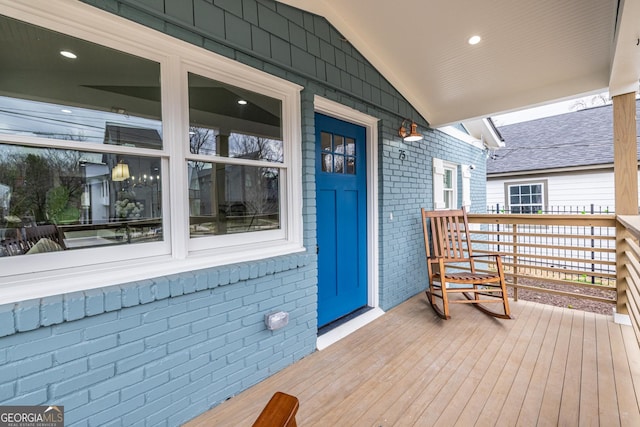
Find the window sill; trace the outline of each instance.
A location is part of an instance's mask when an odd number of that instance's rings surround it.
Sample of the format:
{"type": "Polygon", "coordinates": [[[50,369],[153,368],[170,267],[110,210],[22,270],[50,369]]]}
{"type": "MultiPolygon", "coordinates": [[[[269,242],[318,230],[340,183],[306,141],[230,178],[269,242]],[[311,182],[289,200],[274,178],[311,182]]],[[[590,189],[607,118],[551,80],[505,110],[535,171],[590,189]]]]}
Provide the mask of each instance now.
{"type": "Polygon", "coordinates": [[[0,305],[95,289],[124,284],[210,268],[228,266],[232,264],[264,260],[276,257],[304,252],[306,249],[298,244],[282,241],[242,247],[217,249],[192,253],[185,259],[175,259],[169,256],[158,256],[128,261],[113,262],[107,264],[87,266],[4,277],[3,284],[0,288],[0,305]]]}

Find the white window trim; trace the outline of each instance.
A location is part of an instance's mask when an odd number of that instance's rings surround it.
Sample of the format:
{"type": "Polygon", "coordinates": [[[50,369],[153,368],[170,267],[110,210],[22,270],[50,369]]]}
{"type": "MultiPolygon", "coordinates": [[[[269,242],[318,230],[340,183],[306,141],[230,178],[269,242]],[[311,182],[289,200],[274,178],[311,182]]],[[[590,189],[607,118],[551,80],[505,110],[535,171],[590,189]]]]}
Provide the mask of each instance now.
{"type": "Polygon", "coordinates": [[[505,187],[506,191],[505,198],[507,203],[505,205],[505,210],[510,214],[512,206],[520,206],[518,207],[537,205],[537,203],[521,204],[511,205],[511,193],[510,191],[511,187],[519,187],[526,186],[541,185],[541,192],[542,200],[541,204],[543,213],[546,209],[547,204],[547,188],[548,180],[544,179],[542,180],[519,181],[509,182],[505,182],[505,187]]]}
{"type": "MultiPolygon", "coordinates": [[[[73,255],[82,265],[61,269],[59,262],[66,253],[11,257],[11,263],[45,263],[51,270],[18,274],[5,274],[1,279],[0,304],[114,285],[237,262],[250,261],[303,251],[300,90],[301,86],[267,74],[245,65],[80,2],[62,2],[52,9],[47,2],[18,2],[0,0],[0,13],[23,21],[158,62],[162,68],[161,76],[163,88],[162,94],[164,150],[152,150],[152,155],[162,157],[168,179],[163,182],[163,217],[166,241],[117,247],[119,257],[107,248],[96,248],[74,251],[73,255]],[[188,204],[185,197],[186,169],[183,143],[175,143],[188,134],[188,108],[186,75],[183,71],[184,64],[207,69],[219,80],[283,100],[283,138],[286,142],[284,156],[288,159],[286,177],[280,185],[286,187],[286,209],[281,222],[286,233],[276,240],[260,241],[252,238],[250,245],[241,238],[232,246],[190,252],[188,228],[188,204]],[[127,253],[136,256],[134,260],[122,260],[127,253]],[[178,93],[181,99],[174,99],[178,93]]],[[[78,144],[80,150],[95,150],[96,148],[78,144]]],[[[55,141],[47,141],[42,145],[55,146],[55,141]]],[[[10,141],[20,142],[19,138],[10,135],[10,141]]]]}
{"type": "Polygon", "coordinates": [[[458,205],[458,189],[457,185],[458,173],[458,165],[438,158],[432,158],[433,170],[433,198],[434,210],[452,209],[456,209],[458,205]],[[444,194],[444,177],[446,169],[453,170],[454,174],[452,182],[454,187],[452,189],[453,193],[453,206],[446,208],[444,194]]]}

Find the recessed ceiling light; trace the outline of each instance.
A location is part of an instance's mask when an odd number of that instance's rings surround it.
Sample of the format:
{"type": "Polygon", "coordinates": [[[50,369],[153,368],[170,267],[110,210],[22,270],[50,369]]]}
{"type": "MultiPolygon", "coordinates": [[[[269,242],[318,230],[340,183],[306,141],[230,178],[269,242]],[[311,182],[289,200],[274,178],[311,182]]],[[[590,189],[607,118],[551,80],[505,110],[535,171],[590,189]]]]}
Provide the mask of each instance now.
{"type": "Polygon", "coordinates": [[[63,51],[60,51],[60,54],[65,57],[71,59],[76,59],[77,57],[77,55],[70,51],[65,50],[61,50],[63,51]]]}
{"type": "Polygon", "coordinates": [[[71,110],[67,109],[61,109],[61,112],[68,114],[71,114],[72,112],[71,110]]]}
{"type": "Polygon", "coordinates": [[[468,42],[470,45],[474,45],[478,44],[481,40],[481,37],[477,35],[473,35],[475,36],[470,37],[468,41],[468,42]]]}
{"type": "Polygon", "coordinates": [[[242,105],[246,105],[247,103],[247,101],[245,100],[241,100],[243,99],[239,100],[238,101],[237,100],[238,104],[242,105]]]}

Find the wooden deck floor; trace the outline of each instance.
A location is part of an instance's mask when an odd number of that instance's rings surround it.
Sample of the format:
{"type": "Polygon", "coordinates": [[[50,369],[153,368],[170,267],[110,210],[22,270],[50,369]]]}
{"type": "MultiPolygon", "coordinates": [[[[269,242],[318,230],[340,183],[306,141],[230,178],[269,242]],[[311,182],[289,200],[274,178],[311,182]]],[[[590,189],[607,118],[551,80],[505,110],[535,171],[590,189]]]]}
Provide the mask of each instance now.
{"type": "Polygon", "coordinates": [[[495,320],[466,305],[452,305],[452,320],[443,321],[434,316],[423,295],[418,295],[353,334],[324,350],[311,355],[190,422],[187,426],[250,426],[275,390],[297,395],[301,403],[297,418],[298,426],[493,426],[640,426],[640,351],[631,328],[614,324],[610,317],[523,301],[510,303],[515,320],[495,320]]]}

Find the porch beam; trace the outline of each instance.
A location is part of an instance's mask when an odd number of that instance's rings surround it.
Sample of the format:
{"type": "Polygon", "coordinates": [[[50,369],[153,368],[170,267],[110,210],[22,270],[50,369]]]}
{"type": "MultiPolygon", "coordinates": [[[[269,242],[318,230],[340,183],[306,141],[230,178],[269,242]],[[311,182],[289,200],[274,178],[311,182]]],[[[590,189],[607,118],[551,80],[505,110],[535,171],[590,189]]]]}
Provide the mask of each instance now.
{"type": "MultiPolygon", "coordinates": [[[[613,96],[614,174],[616,215],[638,215],[638,173],[637,150],[636,111],[635,92],[613,96]]],[[[617,305],[616,314],[628,314],[626,293],[628,272],[626,268],[626,259],[625,252],[629,249],[625,239],[632,237],[625,227],[617,223],[616,230],[617,305]]]]}

